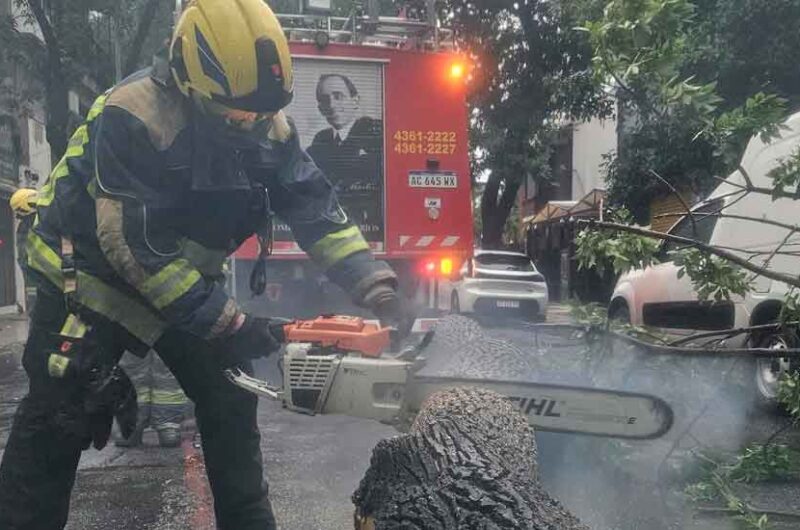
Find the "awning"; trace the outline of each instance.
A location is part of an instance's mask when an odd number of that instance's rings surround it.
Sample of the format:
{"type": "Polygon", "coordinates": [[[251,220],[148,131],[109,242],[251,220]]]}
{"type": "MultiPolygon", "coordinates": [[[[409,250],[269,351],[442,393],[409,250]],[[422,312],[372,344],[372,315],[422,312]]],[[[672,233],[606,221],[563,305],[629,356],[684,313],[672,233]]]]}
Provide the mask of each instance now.
{"type": "Polygon", "coordinates": [[[596,215],[600,208],[606,194],[605,190],[599,189],[593,189],[592,191],[577,201],[549,201],[537,214],[524,218],[523,223],[527,225],[550,222],[556,220],[566,217],[585,217],[596,215]]]}
{"type": "Polygon", "coordinates": [[[560,218],[567,214],[571,207],[576,205],[578,201],[549,201],[537,214],[525,218],[524,223],[537,223],[560,218]]]}

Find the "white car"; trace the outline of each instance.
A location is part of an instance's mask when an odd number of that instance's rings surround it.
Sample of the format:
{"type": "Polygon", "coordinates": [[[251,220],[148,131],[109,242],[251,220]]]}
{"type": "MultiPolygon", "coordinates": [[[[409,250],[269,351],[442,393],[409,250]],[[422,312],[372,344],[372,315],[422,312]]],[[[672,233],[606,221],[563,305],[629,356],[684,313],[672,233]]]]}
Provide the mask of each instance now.
{"type": "MultiPolygon", "coordinates": [[[[776,321],[789,288],[787,284],[762,277],[755,277],[752,290],[744,296],[719,303],[700,302],[688,277],[678,278],[678,266],[668,258],[679,246],[667,241],[662,245],[662,263],[640,270],[633,270],[621,276],[616,285],[609,306],[609,316],[634,323],[673,330],[710,331],[762,325],[776,321]]],[[[715,246],[736,250],[742,256],[760,266],[783,241],[782,253],[771,257],[768,268],[795,276],[800,268],[800,234],[790,234],[787,228],[742,218],[746,217],[796,225],[800,217],[799,202],[788,198],[773,201],[769,195],[736,193],[747,182],[738,169],[704,201],[694,208],[695,226],[687,215],[670,228],[669,233],[696,239],[715,246]],[[724,216],[703,215],[722,211],[724,216]]],[[[755,187],[772,188],[772,181],[767,174],[800,145],[800,112],[790,117],[780,137],[764,144],[758,137],[751,140],[740,163],[755,187]]],[[[766,403],[774,402],[779,379],[784,371],[798,368],[785,359],[759,359],[755,364],[755,382],[759,399],[766,403]]],[[[779,350],[798,346],[797,333],[774,328],[747,335],[741,334],[726,340],[727,347],[752,346],[779,350]]]]}
{"type": "Polygon", "coordinates": [[[473,313],[487,315],[514,315],[536,320],[544,320],[548,301],[548,289],[544,278],[537,270],[530,258],[523,253],[488,250],[477,250],[472,258],[464,263],[455,282],[451,283],[450,300],[450,308],[452,313],[473,313]]]}

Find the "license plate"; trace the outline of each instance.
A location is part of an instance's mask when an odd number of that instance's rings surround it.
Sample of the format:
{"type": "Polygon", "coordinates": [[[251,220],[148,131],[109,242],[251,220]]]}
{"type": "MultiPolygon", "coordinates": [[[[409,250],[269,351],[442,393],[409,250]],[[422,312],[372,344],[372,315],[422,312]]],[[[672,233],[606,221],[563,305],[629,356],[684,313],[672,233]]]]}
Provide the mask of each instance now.
{"type": "Polygon", "coordinates": [[[516,309],[520,307],[520,302],[513,300],[497,300],[495,305],[499,308],[510,309],[516,309]]]}
{"type": "Polygon", "coordinates": [[[423,172],[409,172],[409,187],[416,188],[441,188],[452,189],[458,187],[456,174],[451,172],[427,173],[423,172]]]}

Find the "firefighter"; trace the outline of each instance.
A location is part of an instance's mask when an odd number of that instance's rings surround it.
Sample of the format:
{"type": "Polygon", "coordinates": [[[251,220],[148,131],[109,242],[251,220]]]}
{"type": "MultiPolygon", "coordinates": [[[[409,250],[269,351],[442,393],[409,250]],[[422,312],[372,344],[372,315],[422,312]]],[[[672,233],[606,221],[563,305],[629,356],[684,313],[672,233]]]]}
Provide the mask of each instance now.
{"type": "Polygon", "coordinates": [[[189,412],[189,404],[188,399],[169,369],[152,349],[143,358],[129,353],[124,354],[119,364],[134,384],[138,399],[138,413],[137,422],[132,435],[127,438],[120,437],[115,440],[115,445],[122,447],[135,447],[141,445],[144,430],[151,426],[156,433],[160,447],[177,447],[181,441],[181,424],[189,412]]]}
{"type": "Polygon", "coordinates": [[[26,297],[26,309],[30,310],[32,304],[35,288],[29,278],[27,263],[27,251],[26,246],[27,236],[35,220],[37,192],[35,189],[27,188],[20,188],[12,194],[9,203],[11,208],[18,220],[18,224],[16,232],[17,260],[19,266],[23,273],[26,297]]]}
{"type": "Polygon", "coordinates": [[[405,333],[411,321],[392,269],[372,257],[365,239],[342,211],[330,183],[300,146],[297,131],[282,111],[292,98],[292,64],[285,35],[272,11],[263,0],[192,0],[177,22],[170,46],[169,61],[133,75],[97,98],[38,196],[38,221],[29,235],[29,264],[40,281],[23,363],[30,379],[30,391],[18,407],[0,467],[0,528],[6,530],[61,529],[66,524],[70,495],[81,451],[92,444],[101,448],[107,441],[113,414],[126,409],[126,396],[84,381],[96,381],[126,350],[143,356],[152,347],[169,367],[195,406],[218,528],[222,530],[272,529],[275,524],[263,475],[255,397],[227,382],[221,369],[236,365],[252,370],[251,360],[278,350],[283,339],[281,324],[243,312],[225,292],[221,267],[226,256],[268,221],[269,207],[290,226],[299,245],[354,301],[405,333]]]}

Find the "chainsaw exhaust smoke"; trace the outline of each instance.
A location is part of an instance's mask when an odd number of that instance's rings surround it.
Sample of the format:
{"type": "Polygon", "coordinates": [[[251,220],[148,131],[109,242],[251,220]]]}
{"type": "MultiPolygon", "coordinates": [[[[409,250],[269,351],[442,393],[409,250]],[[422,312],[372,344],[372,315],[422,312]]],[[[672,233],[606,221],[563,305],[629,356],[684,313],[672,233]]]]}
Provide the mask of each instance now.
{"type": "Polygon", "coordinates": [[[657,349],[634,344],[612,335],[594,336],[574,326],[531,326],[525,344],[492,338],[503,333],[482,329],[475,321],[462,317],[448,317],[439,322],[436,343],[426,351],[427,363],[422,372],[426,375],[456,376],[481,379],[522,380],[652,394],[664,399],[674,410],[674,424],[666,435],[654,440],[632,441],[540,431],[536,433],[542,481],[546,489],[592,529],[647,530],[677,529],[687,508],[682,486],[698,472],[698,454],[710,450],[737,450],[753,427],[752,362],[745,358],[680,355],[665,355],[657,349]]]}

